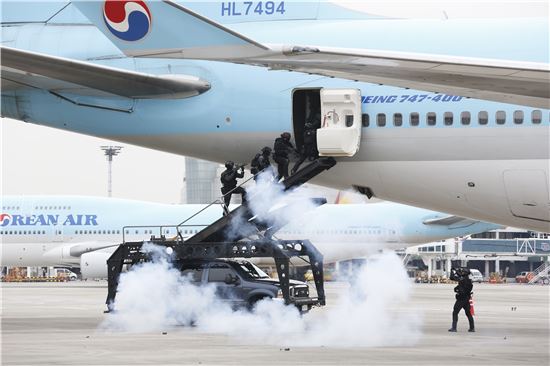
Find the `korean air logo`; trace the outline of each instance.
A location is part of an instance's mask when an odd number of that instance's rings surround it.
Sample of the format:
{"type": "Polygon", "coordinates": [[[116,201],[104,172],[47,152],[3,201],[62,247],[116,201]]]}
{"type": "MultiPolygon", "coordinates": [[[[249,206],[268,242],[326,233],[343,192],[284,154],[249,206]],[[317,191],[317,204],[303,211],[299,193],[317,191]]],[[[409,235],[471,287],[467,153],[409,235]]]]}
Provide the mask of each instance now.
{"type": "Polygon", "coordinates": [[[7,226],[10,223],[11,219],[11,215],[2,213],[1,215],[0,213],[0,226],[5,227],[3,226],[7,226]]]}
{"type": "Polygon", "coordinates": [[[104,4],[103,13],[105,23],[112,34],[121,39],[127,41],[136,41],[141,39],[149,32],[151,25],[151,15],[149,10],[144,1],[106,0],[104,4]]]}

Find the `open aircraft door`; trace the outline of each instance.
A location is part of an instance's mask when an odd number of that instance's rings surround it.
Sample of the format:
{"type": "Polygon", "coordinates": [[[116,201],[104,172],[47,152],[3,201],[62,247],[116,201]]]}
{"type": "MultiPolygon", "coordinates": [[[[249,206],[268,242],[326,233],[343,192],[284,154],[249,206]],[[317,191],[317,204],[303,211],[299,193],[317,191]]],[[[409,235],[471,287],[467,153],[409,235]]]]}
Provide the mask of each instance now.
{"type": "Polygon", "coordinates": [[[320,156],[342,156],[352,157],[359,150],[361,138],[361,95],[359,89],[323,89],[320,90],[321,110],[321,127],[317,132],[317,145],[320,156]]]}

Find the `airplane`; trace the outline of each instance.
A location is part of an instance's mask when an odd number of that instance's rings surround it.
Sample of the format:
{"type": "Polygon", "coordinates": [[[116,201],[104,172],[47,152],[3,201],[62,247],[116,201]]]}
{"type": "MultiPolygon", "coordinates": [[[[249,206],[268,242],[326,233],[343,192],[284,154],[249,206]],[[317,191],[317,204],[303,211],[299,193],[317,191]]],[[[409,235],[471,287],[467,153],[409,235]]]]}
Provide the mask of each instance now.
{"type": "Polygon", "coordinates": [[[41,2],[29,5],[22,1],[3,1],[2,18],[2,116],[33,123],[218,162],[228,160],[247,162],[262,146],[271,146],[275,137],[284,131],[292,132],[294,145],[302,147],[305,120],[319,114],[323,123],[316,133],[319,155],[337,157],[337,165],[312,182],[339,189],[355,188],[364,195],[491,222],[540,231],[550,231],[550,115],[548,5],[546,1],[487,3],[426,2],[419,6],[426,19],[409,18],[407,11],[391,2],[279,1],[229,1],[195,2],[109,0],[41,2]]]}
{"type": "MultiPolygon", "coordinates": [[[[184,240],[190,237],[222,216],[222,208],[219,204],[210,206],[195,204],[175,205],[111,198],[84,196],[3,196],[2,201],[2,213],[0,217],[0,235],[2,239],[0,266],[52,266],[79,267],[83,278],[105,278],[107,274],[106,261],[121,242],[149,240],[154,234],[157,238],[163,235],[169,239],[178,236],[176,226],[199,211],[204,210],[178,228],[184,240]]],[[[392,249],[501,228],[497,225],[389,202],[366,204],[327,204],[316,208],[304,218],[283,227],[276,235],[282,238],[302,238],[306,235],[324,255],[327,262],[348,259],[377,252],[383,248],[392,249]]]]}

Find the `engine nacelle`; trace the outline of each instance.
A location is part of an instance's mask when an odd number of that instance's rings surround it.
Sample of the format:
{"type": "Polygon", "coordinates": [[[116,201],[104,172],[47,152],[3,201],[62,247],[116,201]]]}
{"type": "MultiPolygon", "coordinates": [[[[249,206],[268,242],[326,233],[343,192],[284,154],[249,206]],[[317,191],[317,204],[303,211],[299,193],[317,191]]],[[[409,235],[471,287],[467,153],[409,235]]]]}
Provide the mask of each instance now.
{"type": "Polygon", "coordinates": [[[108,275],[107,260],[111,255],[112,253],[98,251],[96,252],[91,252],[82,254],[80,260],[80,266],[81,274],[83,279],[102,278],[107,278],[108,275]]]}

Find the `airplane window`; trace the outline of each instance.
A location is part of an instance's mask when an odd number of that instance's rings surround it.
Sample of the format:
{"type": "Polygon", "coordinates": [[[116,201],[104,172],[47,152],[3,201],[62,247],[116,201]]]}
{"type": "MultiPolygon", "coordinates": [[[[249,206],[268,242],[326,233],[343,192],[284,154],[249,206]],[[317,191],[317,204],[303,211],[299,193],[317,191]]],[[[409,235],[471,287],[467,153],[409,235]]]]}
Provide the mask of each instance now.
{"type": "Polygon", "coordinates": [[[377,125],[380,127],[384,127],[386,124],[386,115],[384,113],[381,113],[377,114],[377,125]]]}
{"type": "Polygon", "coordinates": [[[135,234],[138,234],[139,233],[138,230],[135,230],[135,234]]]}
{"type": "Polygon", "coordinates": [[[362,114],[362,127],[369,127],[370,120],[369,115],[370,114],[364,113],[366,114],[362,114]]]}
{"type": "Polygon", "coordinates": [[[117,230],[117,234],[120,234],[120,230],[117,230]]]}
{"type": "Polygon", "coordinates": [[[434,112],[428,112],[426,116],[427,120],[427,125],[431,126],[435,126],[436,124],[436,113],[434,112]]]}
{"type": "MultiPolygon", "coordinates": [[[[26,235],[27,233],[27,231],[23,231],[23,234],[26,235]]],[[[29,233],[30,235],[30,230],[29,233]]]]}
{"type": "Polygon", "coordinates": [[[34,234],[36,234],[36,231],[31,232],[34,234]]]}
{"type": "Polygon", "coordinates": [[[542,120],[542,114],[541,110],[533,110],[531,116],[533,125],[534,124],[540,124],[542,120]]]}
{"type": "Polygon", "coordinates": [[[486,111],[480,111],[478,114],[478,123],[481,125],[487,125],[488,121],[488,112],[486,111]]]}
{"type": "Polygon", "coordinates": [[[501,125],[506,123],[506,112],[504,111],[497,111],[496,114],[496,123],[501,125]]]}
{"type": "Polygon", "coordinates": [[[353,117],[355,116],[351,115],[345,115],[345,121],[346,127],[350,127],[353,126],[353,117]]]}
{"type": "Polygon", "coordinates": [[[461,112],[461,123],[464,125],[469,125],[471,120],[471,117],[470,112],[461,112]]]}
{"type": "Polygon", "coordinates": [[[400,113],[394,113],[393,118],[394,127],[395,126],[402,126],[403,121],[402,114],[400,113]]]}
{"type": "Polygon", "coordinates": [[[522,124],[523,122],[524,116],[524,112],[520,110],[516,110],[513,115],[514,123],[517,124],[522,124]]]}
{"type": "Polygon", "coordinates": [[[129,234],[129,230],[126,230],[126,234],[129,234]]]}
{"type": "Polygon", "coordinates": [[[447,126],[449,126],[453,124],[453,113],[451,112],[445,112],[444,115],[444,124],[447,126]]]}
{"type": "Polygon", "coordinates": [[[106,232],[107,231],[103,230],[103,234],[106,234],[106,232]]]}

